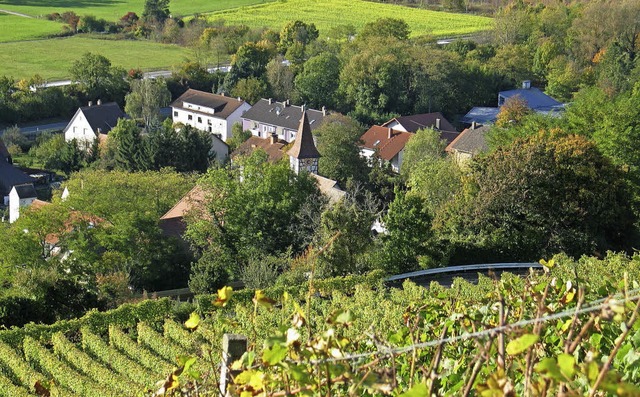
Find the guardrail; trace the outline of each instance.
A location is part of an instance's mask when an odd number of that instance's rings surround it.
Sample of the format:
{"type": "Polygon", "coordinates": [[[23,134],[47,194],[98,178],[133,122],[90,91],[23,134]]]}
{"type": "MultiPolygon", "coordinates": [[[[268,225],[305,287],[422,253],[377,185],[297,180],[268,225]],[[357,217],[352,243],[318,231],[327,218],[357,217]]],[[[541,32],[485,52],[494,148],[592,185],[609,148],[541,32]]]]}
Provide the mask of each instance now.
{"type": "Polygon", "coordinates": [[[432,281],[439,281],[442,285],[449,284],[454,277],[462,277],[468,280],[472,281],[477,279],[477,274],[481,273],[485,274],[490,272],[501,273],[507,271],[518,273],[528,272],[530,268],[538,270],[544,268],[541,264],[533,262],[526,262],[524,263],[506,263],[480,264],[453,266],[410,272],[388,277],[385,281],[388,285],[395,286],[401,285],[404,280],[408,279],[422,285],[427,285],[432,281]]]}

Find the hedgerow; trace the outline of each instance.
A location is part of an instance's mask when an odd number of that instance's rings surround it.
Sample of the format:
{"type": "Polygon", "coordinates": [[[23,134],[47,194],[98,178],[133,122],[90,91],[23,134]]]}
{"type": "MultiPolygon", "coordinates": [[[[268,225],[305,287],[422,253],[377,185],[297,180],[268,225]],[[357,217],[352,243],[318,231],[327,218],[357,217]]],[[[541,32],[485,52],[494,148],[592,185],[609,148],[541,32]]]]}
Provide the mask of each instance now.
{"type": "Polygon", "coordinates": [[[109,336],[110,344],[125,354],[131,359],[137,362],[144,367],[161,377],[172,369],[172,365],[158,356],[153,354],[148,350],[133,340],[120,329],[115,326],[110,326],[109,331],[109,336]]]}
{"type": "Polygon", "coordinates": [[[24,388],[14,385],[11,380],[1,375],[0,376],[0,397],[28,397],[32,395],[24,388]]]}

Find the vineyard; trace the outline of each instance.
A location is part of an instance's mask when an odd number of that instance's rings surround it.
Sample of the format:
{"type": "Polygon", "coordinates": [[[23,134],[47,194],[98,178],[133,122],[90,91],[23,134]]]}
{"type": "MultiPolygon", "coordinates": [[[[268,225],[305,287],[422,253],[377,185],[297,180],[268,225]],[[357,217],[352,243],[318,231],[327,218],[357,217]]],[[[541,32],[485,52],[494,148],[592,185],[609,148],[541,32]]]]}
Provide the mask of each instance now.
{"type": "Polygon", "coordinates": [[[406,7],[393,4],[376,3],[363,0],[326,0],[320,1],[298,0],[286,0],[208,13],[208,19],[213,20],[221,19],[230,24],[244,24],[251,27],[268,27],[279,31],[288,21],[300,20],[309,23],[314,23],[323,35],[340,26],[351,25],[359,31],[366,23],[375,21],[379,18],[388,17],[402,19],[408,23],[412,36],[430,35],[436,37],[470,34],[490,30],[493,22],[491,18],[467,14],[451,13],[406,7]]]}
{"type": "Polygon", "coordinates": [[[179,308],[165,300],[151,301],[48,326],[30,326],[0,332],[0,396],[41,395],[46,388],[54,396],[123,396],[162,395],[214,395],[217,391],[223,333],[243,334],[249,341],[248,351],[230,367],[237,372],[230,388],[232,395],[292,396],[392,395],[406,397],[432,395],[494,396],[603,395],[640,396],[640,368],[640,259],[611,254],[607,259],[581,258],[578,262],[562,256],[543,263],[547,272],[522,278],[504,273],[500,280],[482,276],[476,285],[458,279],[450,289],[434,284],[428,289],[406,282],[402,289],[387,289],[381,285],[379,275],[312,281],[302,286],[262,291],[234,291],[225,287],[215,296],[198,296],[195,302],[179,308]],[[186,313],[196,309],[186,322],[186,313]]]}

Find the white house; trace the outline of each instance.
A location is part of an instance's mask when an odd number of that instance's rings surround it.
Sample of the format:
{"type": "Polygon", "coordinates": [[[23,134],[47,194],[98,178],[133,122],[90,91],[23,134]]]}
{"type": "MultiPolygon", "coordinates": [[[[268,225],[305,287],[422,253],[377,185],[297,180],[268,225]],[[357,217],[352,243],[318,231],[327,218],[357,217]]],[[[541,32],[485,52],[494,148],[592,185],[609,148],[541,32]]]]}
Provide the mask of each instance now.
{"type": "Polygon", "coordinates": [[[248,103],[238,98],[233,98],[223,95],[218,95],[197,90],[189,89],[171,104],[173,122],[192,126],[196,128],[219,136],[225,143],[232,135],[232,126],[236,123],[242,123],[242,115],[252,107],[248,103]]]}
{"type": "Polygon", "coordinates": [[[288,100],[284,102],[278,102],[271,99],[260,99],[243,117],[243,130],[248,130],[252,132],[252,135],[262,138],[269,138],[275,133],[278,139],[289,143],[294,141],[299,127],[301,114],[306,113],[311,131],[313,131],[321,125],[328,113],[324,106],[321,110],[307,109],[304,105],[300,106],[290,105],[288,100]]]}
{"type": "Polygon", "coordinates": [[[9,194],[9,222],[12,223],[16,221],[19,217],[20,213],[20,208],[29,206],[35,201],[37,197],[35,189],[33,184],[24,184],[22,185],[17,185],[12,188],[9,194]]]}
{"type": "Polygon", "coordinates": [[[118,119],[126,117],[125,113],[121,110],[117,103],[113,102],[103,104],[99,99],[94,106],[92,102],[88,102],[88,106],[79,108],[69,123],[64,130],[65,140],[69,141],[76,139],[82,148],[90,148],[96,139],[102,139],[112,128],[116,126],[118,119]]]}

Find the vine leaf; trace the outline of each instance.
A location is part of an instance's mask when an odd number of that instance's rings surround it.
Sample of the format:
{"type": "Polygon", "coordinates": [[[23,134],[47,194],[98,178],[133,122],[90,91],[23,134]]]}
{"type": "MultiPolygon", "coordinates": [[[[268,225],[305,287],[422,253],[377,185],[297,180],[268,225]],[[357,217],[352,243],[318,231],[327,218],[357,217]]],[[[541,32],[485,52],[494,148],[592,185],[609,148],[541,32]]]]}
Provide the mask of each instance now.
{"type": "Polygon", "coordinates": [[[218,290],[218,294],[217,298],[214,302],[214,305],[221,307],[227,306],[226,305],[231,297],[233,292],[233,288],[229,286],[226,286],[218,290]]]}
{"type": "Polygon", "coordinates": [[[410,389],[406,392],[400,395],[399,397],[422,397],[427,396],[428,393],[428,389],[426,385],[422,383],[414,385],[411,389],[410,389]]]}
{"type": "Polygon", "coordinates": [[[262,358],[265,363],[271,366],[275,365],[279,363],[286,357],[287,353],[287,348],[279,344],[275,344],[269,348],[264,350],[262,358]]]}
{"type": "Polygon", "coordinates": [[[194,330],[197,328],[201,320],[199,315],[195,312],[192,312],[188,320],[184,324],[186,328],[194,330]]]}
{"type": "Polygon", "coordinates": [[[540,336],[533,334],[525,334],[520,337],[516,339],[509,342],[506,348],[506,352],[510,355],[515,355],[520,353],[524,351],[537,342],[540,336]]]}

